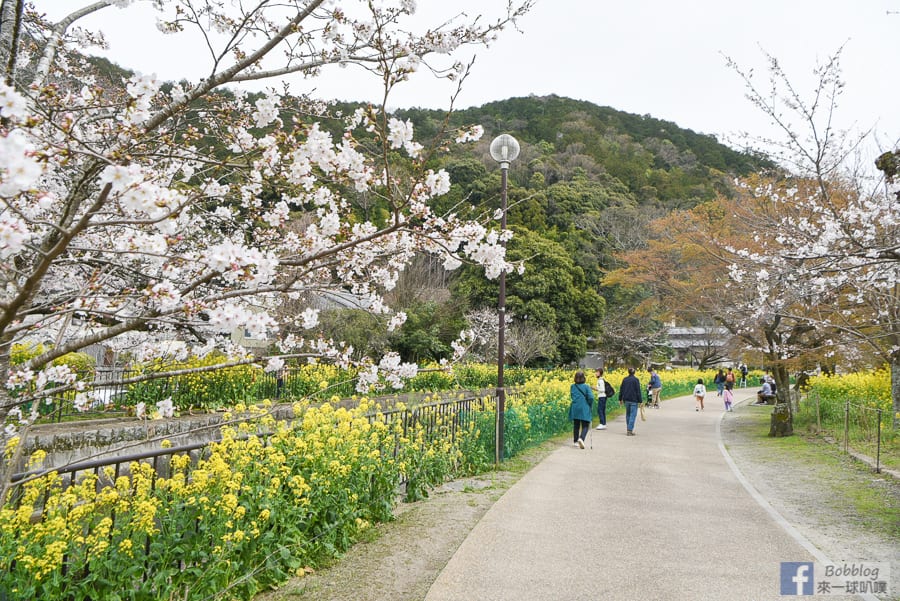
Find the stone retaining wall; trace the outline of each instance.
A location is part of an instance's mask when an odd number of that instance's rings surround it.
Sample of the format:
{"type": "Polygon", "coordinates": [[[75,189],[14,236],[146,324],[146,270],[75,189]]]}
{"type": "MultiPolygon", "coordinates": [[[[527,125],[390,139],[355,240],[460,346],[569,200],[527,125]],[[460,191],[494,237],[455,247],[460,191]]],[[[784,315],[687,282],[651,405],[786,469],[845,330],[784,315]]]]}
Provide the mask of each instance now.
{"type": "MultiPolygon", "coordinates": [[[[200,414],[167,419],[141,420],[131,417],[32,426],[27,434],[22,465],[15,466],[14,473],[23,471],[28,457],[37,450],[44,450],[48,456],[43,463],[43,467],[57,467],[85,460],[102,459],[112,459],[118,456],[157,450],[161,448],[162,441],[167,440],[174,446],[210,442],[220,438],[219,430],[223,421],[223,413],[200,414]]],[[[276,419],[289,419],[293,417],[291,405],[278,405],[272,409],[276,419]]]]}
{"type": "MultiPolygon", "coordinates": [[[[48,454],[42,466],[46,468],[58,467],[81,461],[97,459],[114,459],[120,456],[159,450],[163,440],[168,440],[172,446],[181,446],[218,440],[223,418],[222,412],[198,415],[191,415],[168,419],[142,420],[130,417],[35,425],[28,431],[21,465],[15,466],[13,473],[25,471],[26,460],[35,450],[43,450],[48,454]]],[[[411,406],[423,401],[423,393],[407,393],[399,395],[372,399],[388,409],[401,402],[411,406]]],[[[285,403],[271,407],[274,417],[279,420],[294,419],[293,405],[285,403]]],[[[457,398],[461,394],[482,396],[493,393],[493,389],[482,391],[455,391],[426,396],[445,399],[457,398]]],[[[339,405],[349,407],[355,405],[357,401],[345,398],[339,405]]]]}

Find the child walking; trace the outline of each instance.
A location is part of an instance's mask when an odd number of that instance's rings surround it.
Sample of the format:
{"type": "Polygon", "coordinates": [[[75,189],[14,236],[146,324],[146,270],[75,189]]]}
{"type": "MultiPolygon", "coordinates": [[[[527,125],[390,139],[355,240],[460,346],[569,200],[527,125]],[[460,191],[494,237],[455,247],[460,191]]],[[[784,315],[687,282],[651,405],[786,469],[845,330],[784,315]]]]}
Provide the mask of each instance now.
{"type": "Polygon", "coordinates": [[[702,378],[698,379],[698,380],[693,392],[695,399],[695,411],[700,411],[704,409],[704,398],[706,393],[706,389],[702,378]]]}
{"type": "Polygon", "coordinates": [[[723,394],[725,409],[726,413],[732,411],[732,406],[734,397],[732,389],[726,385],[726,387],[723,394]]]}

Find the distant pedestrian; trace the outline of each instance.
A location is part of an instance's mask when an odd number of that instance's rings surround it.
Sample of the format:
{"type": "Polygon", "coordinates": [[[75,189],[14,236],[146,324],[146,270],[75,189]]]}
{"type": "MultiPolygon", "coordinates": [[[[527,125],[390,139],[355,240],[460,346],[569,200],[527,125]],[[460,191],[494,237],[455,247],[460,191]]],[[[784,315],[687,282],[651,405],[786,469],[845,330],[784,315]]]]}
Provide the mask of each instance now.
{"type": "Polygon", "coordinates": [[[585,383],[586,379],[583,371],[579,370],[575,373],[574,382],[570,387],[570,400],[569,419],[573,420],[573,437],[575,446],[585,449],[584,441],[590,428],[592,417],[592,406],[594,398],[591,388],[585,383]]]}
{"type": "Polygon", "coordinates": [[[649,404],[658,409],[659,407],[659,402],[662,385],[660,377],[656,371],[651,368],[650,373],[650,379],[649,386],[651,395],[650,396],[649,404]]]}
{"type": "Polygon", "coordinates": [[[597,368],[595,373],[597,377],[596,393],[599,423],[596,430],[606,430],[606,411],[607,401],[615,394],[615,390],[609,383],[604,380],[604,368],[597,368]]]}
{"type": "Polygon", "coordinates": [[[639,405],[642,401],[641,386],[639,381],[635,374],[635,369],[632,367],[628,367],[628,375],[623,380],[620,386],[619,395],[619,400],[625,404],[626,412],[626,420],[627,436],[635,436],[634,427],[639,405]]]}
{"type": "Polygon", "coordinates": [[[725,375],[722,369],[720,368],[714,378],[713,382],[716,386],[717,390],[717,396],[722,396],[723,391],[725,386],[725,375]]]}
{"type": "Polygon", "coordinates": [[[733,391],[727,384],[723,394],[725,409],[728,412],[732,411],[732,407],[734,399],[733,391]]]}
{"type": "Polygon", "coordinates": [[[747,382],[748,368],[745,363],[741,363],[740,367],[741,379],[741,387],[747,387],[747,382]]]}
{"type": "Polygon", "coordinates": [[[735,375],[732,368],[729,367],[727,372],[725,375],[725,389],[729,390],[733,389],[736,381],[735,375]]]}
{"type": "Polygon", "coordinates": [[[695,399],[695,411],[700,411],[704,409],[704,400],[706,393],[706,388],[704,382],[702,378],[699,378],[693,392],[695,399]]]}
{"type": "Polygon", "coordinates": [[[276,383],[275,398],[280,400],[285,384],[284,374],[284,369],[283,367],[276,372],[276,383]]]}

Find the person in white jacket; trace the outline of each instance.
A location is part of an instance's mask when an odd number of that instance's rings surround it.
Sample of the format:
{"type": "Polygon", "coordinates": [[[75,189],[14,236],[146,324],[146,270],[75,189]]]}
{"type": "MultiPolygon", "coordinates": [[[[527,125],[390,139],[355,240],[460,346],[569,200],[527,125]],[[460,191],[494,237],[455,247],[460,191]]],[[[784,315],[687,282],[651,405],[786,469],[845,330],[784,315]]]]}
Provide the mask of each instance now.
{"type": "Polygon", "coordinates": [[[596,394],[598,403],[597,408],[599,423],[595,430],[606,430],[606,406],[608,398],[614,394],[614,389],[603,378],[604,372],[604,368],[597,368],[595,372],[597,377],[596,394]]]}
{"type": "Polygon", "coordinates": [[[698,379],[698,380],[693,392],[695,399],[695,411],[702,411],[704,408],[704,400],[706,393],[706,389],[702,378],[698,379]]]}

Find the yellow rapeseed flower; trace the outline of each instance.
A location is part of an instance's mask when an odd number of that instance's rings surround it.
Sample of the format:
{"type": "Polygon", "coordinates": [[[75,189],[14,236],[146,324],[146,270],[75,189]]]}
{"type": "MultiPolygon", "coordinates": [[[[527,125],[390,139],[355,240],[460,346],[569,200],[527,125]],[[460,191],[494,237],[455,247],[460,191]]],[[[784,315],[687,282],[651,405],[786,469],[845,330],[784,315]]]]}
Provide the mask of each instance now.
{"type": "Polygon", "coordinates": [[[30,457],[28,463],[28,467],[33,469],[38,467],[42,464],[46,457],[47,453],[43,450],[36,450],[30,457]]]}
{"type": "Polygon", "coordinates": [[[119,551],[129,557],[133,557],[133,552],[132,550],[133,544],[131,539],[123,539],[119,544],[119,551]]]}
{"type": "Polygon", "coordinates": [[[6,443],[4,451],[4,455],[7,459],[11,458],[19,444],[20,440],[20,436],[12,436],[6,443]]]}

